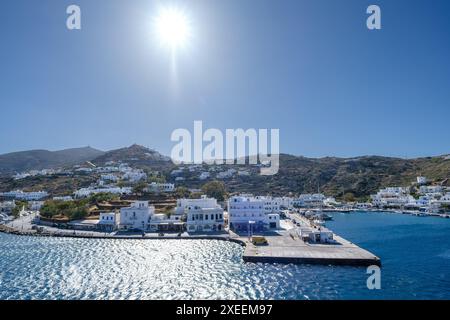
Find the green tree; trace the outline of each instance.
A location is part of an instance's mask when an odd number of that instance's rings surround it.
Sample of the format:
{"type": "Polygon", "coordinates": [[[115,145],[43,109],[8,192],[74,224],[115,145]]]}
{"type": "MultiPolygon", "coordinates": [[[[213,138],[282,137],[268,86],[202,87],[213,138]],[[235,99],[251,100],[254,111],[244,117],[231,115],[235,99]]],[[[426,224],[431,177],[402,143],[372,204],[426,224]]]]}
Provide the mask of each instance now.
{"type": "Polygon", "coordinates": [[[12,215],[17,218],[19,215],[19,214],[23,207],[27,208],[28,204],[26,201],[15,201],[16,206],[15,207],[12,211],[12,215]]]}
{"type": "Polygon", "coordinates": [[[182,187],[177,187],[175,191],[175,197],[178,198],[189,198],[191,194],[191,193],[188,188],[181,186],[182,187]]]}
{"type": "Polygon", "coordinates": [[[211,181],[202,186],[202,190],[208,197],[212,197],[218,200],[219,201],[224,201],[226,192],[224,183],[219,181],[211,181]]]}
{"type": "Polygon", "coordinates": [[[40,214],[44,217],[48,218],[52,218],[58,215],[63,215],[70,220],[81,219],[87,216],[89,212],[88,210],[89,206],[89,201],[85,200],[71,201],[63,202],[65,201],[56,201],[50,200],[45,202],[40,211],[40,214]]]}
{"type": "Polygon", "coordinates": [[[148,184],[144,182],[140,182],[136,184],[133,188],[133,193],[138,194],[139,194],[143,193],[145,188],[147,188],[148,184]]]}
{"type": "Polygon", "coordinates": [[[345,202],[354,202],[356,201],[355,196],[352,192],[348,192],[344,194],[343,198],[345,202]]]}
{"type": "Polygon", "coordinates": [[[102,202],[106,202],[110,201],[117,200],[120,198],[118,195],[110,193],[98,193],[90,196],[89,199],[85,200],[79,200],[78,203],[85,202],[85,204],[89,203],[94,204],[102,202]]]}

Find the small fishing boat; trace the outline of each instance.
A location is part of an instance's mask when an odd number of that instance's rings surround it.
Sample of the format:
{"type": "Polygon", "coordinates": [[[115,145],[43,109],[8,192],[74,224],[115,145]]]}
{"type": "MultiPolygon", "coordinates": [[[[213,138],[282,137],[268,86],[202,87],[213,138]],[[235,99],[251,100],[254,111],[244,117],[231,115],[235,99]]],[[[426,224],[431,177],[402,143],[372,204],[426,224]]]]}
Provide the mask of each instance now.
{"type": "Polygon", "coordinates": [[[325,221],[320,219],[317,219],[313,220],[313,223],[316,225],[323,226],[325,225],[325,221]]]}
{"type": "Polygon", "coordinates": [[[422,212],[414,212],[413,214],[414,216],[423,217],[427,216],[427,214],[422,212]]]}

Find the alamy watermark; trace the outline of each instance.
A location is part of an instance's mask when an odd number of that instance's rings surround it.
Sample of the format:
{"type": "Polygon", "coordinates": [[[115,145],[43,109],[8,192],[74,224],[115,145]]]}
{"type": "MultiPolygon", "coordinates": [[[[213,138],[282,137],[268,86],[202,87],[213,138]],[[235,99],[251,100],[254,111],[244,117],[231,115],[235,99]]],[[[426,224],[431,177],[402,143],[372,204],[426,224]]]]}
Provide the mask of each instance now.
{"type": "Polygon", "coordinates": [[[246,164],[261,165],[260,175],[274,175],[278,173],[279,167],[279,129],[270,129],[270,136],[269,129],[226,129],[224,135],[220,129],[210,128],[203,132],[203,121],[194,121],[193,135],[188,129],[177,129],[172,132],[171,137],[171,142],[179,142],[172,148],[171,155],[172,161],[177,164],[215,164],[219,165],[224,164],[235,164],[242,165],[246,164]]]}
{"type": "Polygon", "coordinates": [[[68,30],[80,30],[81,28],[81,8],[77,5],[72,4],[67,7],[66,12],[69,16],[67,18],[66,22],[66,26],[68,30]]]}
{"type": "Polygon", "coordinates": [[[366,9],[367,14],[371,14],[370,15],[367,19],[366,24],[368,29],[371,30],[380,30],[381,28],[381,8],[377,5],[371,5],[366,9]]]}
{"type": "Polygon", "coordinates": [[[366,283],[369,290],[380,290],[381,288],[381,268],[376,265],[372,265],[367,268],[367,269],[366,273],[370,275],[368,278],[366,283]]]}
{"type": "MultiPolygon", "coordinates": [[[[72,30],[81,30],[81,7],[75,4],[72,4],[67,7],[66,12],[69,16],[67,17],[66,24],[67,29],[72,30]]],[[[366,10],[366,13],[371,15],[366,19],[366,25],[369,30],[381,30],[381,10],[380,6],[376,5],[369,5],[366,10]]]]}

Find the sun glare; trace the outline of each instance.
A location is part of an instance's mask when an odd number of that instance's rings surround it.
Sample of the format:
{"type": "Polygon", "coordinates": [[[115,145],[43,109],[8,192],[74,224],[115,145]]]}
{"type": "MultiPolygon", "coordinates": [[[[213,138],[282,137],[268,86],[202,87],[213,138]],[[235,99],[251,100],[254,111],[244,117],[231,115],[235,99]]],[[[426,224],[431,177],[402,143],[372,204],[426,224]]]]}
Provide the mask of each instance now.
{"type": "Polygon", "coordinates": [[[190,36],[190,25],[189,21],[187,17],[182,11],[175,8],[165,8],[160,11],[156,19],[156,29],[159,39],[163,45],[170,47],[172,49],[185,46],[190,36]]]}

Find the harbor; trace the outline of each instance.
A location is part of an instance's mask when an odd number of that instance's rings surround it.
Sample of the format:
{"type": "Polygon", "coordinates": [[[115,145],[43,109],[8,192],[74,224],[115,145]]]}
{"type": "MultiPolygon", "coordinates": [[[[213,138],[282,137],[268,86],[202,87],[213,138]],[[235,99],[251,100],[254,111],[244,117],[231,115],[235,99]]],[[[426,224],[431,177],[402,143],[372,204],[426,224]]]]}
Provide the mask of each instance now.
{"type": "Polygon", "coordinates": [[[380,212],[360,212],[351,214],[332,214],[334,220],[327,222],[327,226],[340,236],[381,257],[382,261],[382,290],[368,290],[366,268],[330,265],[254,263],[244,263],[243,258],[245,247],[229,241],[203,240],[117,240],[103,239],[17,236],[0,232],[0,240],[2,257],[0,264],[1,270],[12,270],[3,273],[1,297],[12,299],[88,299],[94,296],[104,299],[211,299],[398,299],[428,298],[448,299],[448,278],[429,277],[433,274],[449,274],[448,254],[450,225],[447,219],[422,218],[409,215],[396,215],[380,212]],[[430,234],[430,237],[415,237],[414,234],[430,234]],[[28,291],[14,289],[19,287],[28,287],[28,291]],[[421,290],[425,282],[430,289],[421,290]]]}
{"type": "Polygon", "coordinates": [[[10,228],[4,226],[0,226],[0,232],[11,234],[26,236],[55,237],[80,238],[93,239],[115,239],[130,240],[134,239],[143,240],[215,240],[235,242],[245,247],[242,258],[244,262],[255,263],[279,263],[335,265],[363,266],[376,265],[381,266],[381,261],[378,257],[350,242],[340,237],[335,235],[336,243],[327,245],[316,244],[312,245],[304,242],[300,238],[296,239],[291,233],[282,232],[276,235],[266,236],[269,245],[264,246],[255,246],[246,237],[231,237],[208,235],[200,235],[180,236],[170,235],[166,236],[150,235],[108,235],[96,233],[82,233],[78,232],[70,233],[61,233],[49,232],[39,233],[32,231],[22,231],[10,228]]]}
{"type": "Polygon", "coordinates": [[[246,244],[243,256],[244,262],[263,263],[284,263],[305,264],[328,265],[367,266],[374,265],[381,266],[381,259],[368,251],[345,239],[337,235],[330,230],[322,226],[318,226],[308,219],[300,215],[289,213],[287,218],[283,224],[283,229],[273,232],[264,234],[264,238],[268,241],[265,245],[254,245],[251,240],[252,236],[248,237],[231,233],[231,239],[238,239],[246,244]]]}
{"type": "Polygon", "coordinates": [[[255,245],[252,241],[253,234],[238,234],[232,231],[203,234],[195,233],[155,233],[129,232],[125,233],[115,232],[111,233],[79,230],[65,230],[49,227],[37,227],[32,223],[35,219],[34,215],[25,216],[10,223],[0,226],[0,232],[18,235],[48,237],[64,237],[73,238],[131,240],[129,239],[152,240],[213,240],[228,241],[240,244],[244,247],[242,258],[243,262],[254,263],[309,264],[320,265],[332,265],[365,266],[374,265],[381,266],[380,258],[339,236],[322,226],[315,225],[314,221],[295,213],[287,213],[286,218],[280,221],[280,229],[259,233],[268,242],[263,245],[255,245]]]}

